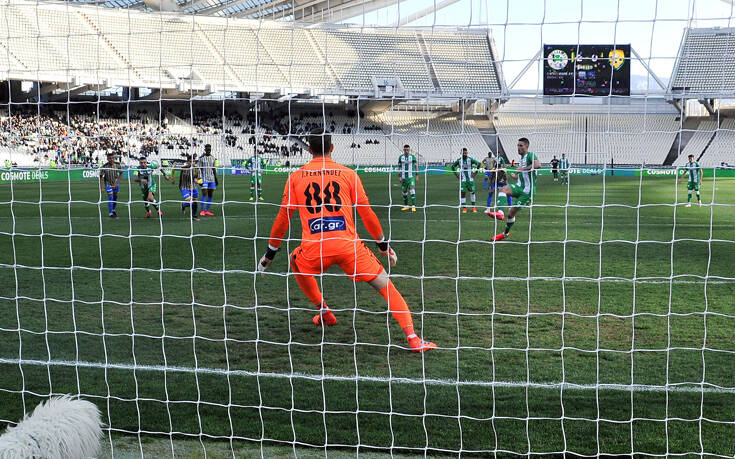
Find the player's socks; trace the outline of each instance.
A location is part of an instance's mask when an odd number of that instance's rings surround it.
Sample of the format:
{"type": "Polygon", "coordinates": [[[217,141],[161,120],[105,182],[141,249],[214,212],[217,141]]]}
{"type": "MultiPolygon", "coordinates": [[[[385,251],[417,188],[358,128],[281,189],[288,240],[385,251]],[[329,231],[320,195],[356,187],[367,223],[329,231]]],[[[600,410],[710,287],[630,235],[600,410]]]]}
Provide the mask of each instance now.
{"type": "Polygon", "coordinates": [[[490,208],[492,205],[493,191],[490,191],[488,194],[486,205],[487,208],[490,208]]]}
{"type": "Polygon", "coordinates": [[[410,191],[411,197],[411,202],[412,206],[415,206],[416,204],[416,193],[415,189],[414,189],[410,191]]]}
{"type": "MultiPolygon", "coordinates": [[[[300,288],[305,295],[313,304],[318,305],[325,303],[321,292],[319,286],[315,278],[311,275],[295,274],[295,278],[300,288]]],[[[300,272],[298,268],[292,261],[291,266],[292,270],[296,273],[300,272]]]]}
{"type": "Polygon", "coordinates": [[[688,191],[688,197],[687,202],[691,202],[692,194],[692,192],[690,191],[688,191]]]}
{"type": "Polygon", "coordinates": [[[393,283],[389,279],[388,285],[378,292],[388,303],[390,312],[399,324],[406,335],[407,336],[414,334],[414,326],[410,310],[404,299],[400,293],[395,287],[393,283]]]}
{"type": "Polygon", "coordinates": [[[107,201],[108,207],[108,213],[112,214],[114,211],[114,206],[113,199],[112,195],[108,195],[108,203],[107,201]]]}
{"type": "Polygon", "coordinates": [[[471,193],[471,202],[473,209],[476,205],[476,197],[475,193],[471,193]]]}
{"type": "Polygon", "coordinates": [[[505,235],[507,236],[509,233],[515,221],[515,218],[513,217],[507,219],[506,226],[504,232],[505,235]]]}
{"type": "Polygon", "coordinates": [[[701,205],[701,199],[700,192],[697,191],[696,194],[698,203],[701,205]]]}
{"type": "Polygon", "coordinates": [[[250,190],[250,196],[251,200],[253,200],[255,195],[255,187],[251,187],[250,190]]]}
{"type": "Polygon", "coordinates": [[[198,205],[197,201],[193,201],[191,204],[192,208],[192,217],[197,218],[198,205]]]}
{"type": "Polygon", "coordinates": [[[116,211],[117,199],[117,195],[115,194],[113,194],[112,203],[112,210],[114,214],[116,211]]]}
{"type": "Polygon", "coordinates": [[[406,209],[408,205],[408,193],[404,192],[402,194],[404,206],[406,209]]]}

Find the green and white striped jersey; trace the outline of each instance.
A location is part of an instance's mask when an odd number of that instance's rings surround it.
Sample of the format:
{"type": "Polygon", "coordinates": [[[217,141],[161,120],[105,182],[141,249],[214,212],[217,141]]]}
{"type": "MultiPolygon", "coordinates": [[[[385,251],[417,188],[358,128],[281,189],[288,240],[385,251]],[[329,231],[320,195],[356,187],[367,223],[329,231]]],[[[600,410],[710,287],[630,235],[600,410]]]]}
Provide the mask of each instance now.
{"type": "Polygon", "coordinates": [[[560,162],[560,169],[563,170],[568,170],[569,168],[569,162],[568,158],[561,158],[559,164],[560,162]]]}
{"type": "Polygon", "coordinates": [[[456,160],[452,165],[452,171],[459,171],[461,180],[464,181],[472,181],[473,179],[472,175],[475,171],[481,167],[481,163],[475,159],[471,157],[467,156],[466,160],[461,157],[456,160]]]}
{"type": "Polygon", "coordinates": [[[135,173],[138,177],[140,181],[140,185],[141,189],[151,188],[155,185],[154,170],[150,165],[145,170],[139,167],[135,171],[135,173]],[[148,181],[145,185],[142,181],[144,179],[148,181]]]}
{"type": "Polygon", "coordinates": [[[401,179],[405,179],[414,177],[415,171],[415,166],[417,162],[415,155],[411,154],[407,155],[401,154],[398,159],[399,172],[401,179]]]}
{"type": "Polygon", "coordinates": [[[701,171],[701,167],[699,163],[695,161],[696,162],[687,162],[684,167],[688,174],[688,181],[691,183],[699,183],[700,179],[701,171]]]}
{"type": "Polygon", "coordinates": [[[255,156],[248,159],[245,166],[251,173],[251,175],[260,177],[262,176],[262,172],[266,169],[267,163],[265,159],[261,157],[255,157],[255,156]]]}
{"type": "MultiPolygon", "coordinates": [[[[536,185],[537,171],[533,169],[526,171],[519,171],[517,185],[521,188],[523,193],[528,194],[535,194],[536,185]]],[[[520,168],[532,166],[537,157],[533,152],[527,152],[521,159],[520,164],[520,168]]]]}

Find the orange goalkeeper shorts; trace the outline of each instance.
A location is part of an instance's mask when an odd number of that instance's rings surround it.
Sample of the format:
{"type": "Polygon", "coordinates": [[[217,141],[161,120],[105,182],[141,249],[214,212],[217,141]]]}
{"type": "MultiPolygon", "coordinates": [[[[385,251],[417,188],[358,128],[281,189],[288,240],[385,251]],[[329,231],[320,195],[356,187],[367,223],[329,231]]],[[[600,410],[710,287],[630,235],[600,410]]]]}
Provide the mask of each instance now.
{"type": "Polygon", "coordinates": [[[339,254],[312,258],[308,258],[300,246],[295,249],[291,254],[291,264],[293,271],[300,274],[313,275],[318,275],[328,270],[332,265],[336,264],[352,279],[357,282],[369,282],[376,278],[383,270],[383,266],[378,260],[373,252],[361,241],[355,241],[354,250],[349,250],[339,254]]]}

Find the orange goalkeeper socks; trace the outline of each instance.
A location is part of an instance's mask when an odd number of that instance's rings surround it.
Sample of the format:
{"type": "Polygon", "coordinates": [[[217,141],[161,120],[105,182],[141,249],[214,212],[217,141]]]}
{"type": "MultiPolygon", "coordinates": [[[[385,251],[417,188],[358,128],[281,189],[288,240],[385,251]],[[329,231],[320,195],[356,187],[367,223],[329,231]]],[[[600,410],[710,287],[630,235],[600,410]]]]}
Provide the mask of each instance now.
{"type": "Polygon", "coordinates": [[[410,310],[407,304],[401,294],[395,287],[392,281],[388,281],[388,285],[378,292],[385,298],[389,305],[389,309],[394,317],[398,322],[407,337],[415,334],[413,321],[410,310]]]}

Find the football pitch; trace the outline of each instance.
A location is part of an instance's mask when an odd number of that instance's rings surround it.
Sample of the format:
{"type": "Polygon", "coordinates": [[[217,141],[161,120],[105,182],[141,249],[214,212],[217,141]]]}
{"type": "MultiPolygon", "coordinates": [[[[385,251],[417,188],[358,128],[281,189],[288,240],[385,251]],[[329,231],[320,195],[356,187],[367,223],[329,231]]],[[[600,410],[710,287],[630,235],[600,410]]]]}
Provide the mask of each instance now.
{"type": "MultiPolygon", "coordinates": [[[[177,188],[165,182],[158,184],[164,217],[146,219],[139,195],[136,184],[123,183],[117,221],[109,219],[95,182],[0,185],[0,421],[16,420],[50,394],[79,394],[99,405],[116,453],[168,455],[185,446],[193,454],[258,455],[262,443],[272,455],[342,453],[382,453],[443,455],[471,452],[613,454],[733,454],[735,410],[735,179],[705,179],[702,189],[703,207],[684,208],[687,187],[671,177],[572,177],[570,188],[540,176],[535,206],[520,213],[509,240],[493,244],[488,239],[504,228],[481,213],[486,195],[477,177],[479,214],[459,214],[456,181],[451,176],[430,175],[418,181],[418,212],[401,212],[402,200],[396,175],[363,174],[365,188],[400,260],[390,275],[410,306],[420,334],[441,347],[422,356],[406,351],[404,335],[381,298],[366,284],[355,284],[335,268],[322,277],[324,295],[340,322],[324,331],[311,323],[314,310],[288,272],[286,248],[297,247],[301,224],[294,218],[290,239],[265,275],[253,275],[257,259],[264,253],[286,175],[265,176],[264,202],[249,202],[249,179],[227,175],[216,194],[215,215],[194,223],[181,215],[177,188]]],[[[370,238],[359,223],[360,236],[370,238]]]]}

